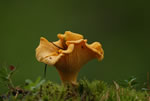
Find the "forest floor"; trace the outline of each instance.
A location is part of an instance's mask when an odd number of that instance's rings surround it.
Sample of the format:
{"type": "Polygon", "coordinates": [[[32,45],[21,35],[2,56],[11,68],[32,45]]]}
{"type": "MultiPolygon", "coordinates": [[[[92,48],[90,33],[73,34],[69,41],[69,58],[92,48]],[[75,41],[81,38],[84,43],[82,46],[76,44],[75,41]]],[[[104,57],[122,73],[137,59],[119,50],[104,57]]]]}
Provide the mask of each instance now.
{"type": "Polygon", "coordinates": [[[62,85],[43,79],[42,80],[39,76],[36,81],[32,81],[28,79],[26,80],[25,81],[24,85],[15,86],[12,81],[11,77],[15,71],[15,68],[12,66],[9,71],[5,68],[0,70],[0,82],[2,82],[9,87],[6,93],[0,95],[0,101],[150,101],[150,92],[149,88],[144,87],[137,87],[138,83],[135,77],[132,77],[126,80],[120,81],[113,81],[112,80],[113,84],[109,84],[103,81],[98,80],[90,81],[86,79],[83,79],[79,80],[78,85],[74,85],[70,84],[62,85]]]}

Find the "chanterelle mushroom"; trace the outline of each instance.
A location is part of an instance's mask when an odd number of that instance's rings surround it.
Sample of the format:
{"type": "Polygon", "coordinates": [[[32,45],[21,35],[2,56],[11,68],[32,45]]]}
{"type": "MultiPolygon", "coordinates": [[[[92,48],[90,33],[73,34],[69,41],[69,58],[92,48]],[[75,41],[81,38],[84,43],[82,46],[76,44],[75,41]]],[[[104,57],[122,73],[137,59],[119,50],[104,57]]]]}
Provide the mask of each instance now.
{"type": "Polygon", "coordinates": [[[69,82],[70,83],[76,84],[76,81],[78,73],[83,65],[87,63],[89,61],[95,58],[99,59],[97,60],[102,60],[104,57],[104,52],[100,43],[99,42],[95,42],[91,44],[87,44],[87,40],[83,38],[83,36],[79,34],[68,31],[66,31],[65,34],[58,34],[58,36],[59,40],[55,42],[50,42],[43,37],[40,38],[40,43],[38,47],[36,49],[36,57],[39,62],[42,62],[46,64],[55,66],[60,76],[63,83],[69,82]]]}

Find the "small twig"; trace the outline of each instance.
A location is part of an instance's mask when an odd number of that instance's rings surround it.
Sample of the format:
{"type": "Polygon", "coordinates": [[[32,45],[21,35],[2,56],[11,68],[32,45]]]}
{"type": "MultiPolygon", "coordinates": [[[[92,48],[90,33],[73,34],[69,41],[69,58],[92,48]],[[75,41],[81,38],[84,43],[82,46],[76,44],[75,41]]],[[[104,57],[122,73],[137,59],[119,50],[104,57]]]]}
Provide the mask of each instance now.
{"type": "Polygon", "coordinates": [[[46,76],[47,64],[45,64],[44,75],[45,80],[46,78],[46,76]]]}
{"type": "MultiPolygon", "coordinates": [[[[148,83],[150,82],[149,79],[149,72],[147,72],[147,89],[150,90],[150,84],[148,83]]],[[[150,93],[150,92],[149,90],[149,95],[150,93]]]]}
{"type": "Polygon", "coordinates": [[[15,97],[16,100],[17,98],[19,93],[18,92],[17,90],[15,97]]]}
{"type": "Polygon", "coordinates": [[[42,84],[40,87],[39,96],[42,97],[42,84]]]}
{"type": "Polygon", "coordinates": [[[147,101],[150,101],[150,96],[148,96],[147,101]]]}
{"type": "Polygon", "coordinates": [[[147,72],[147,88],[150,89],[149,80],[149,72],[147,72]]]}
{"type": "Polygon", "coordinates": [[[51,42],[54,46],[60,49],[64,50],[64,48],[58,46],[52,42],[51,42]]]}
{"type": "Polygon", "coordinates": [[[119,97],[120,89],[120,88],[118,84],[114,81],[113,81],[116,88],[117,101],[120,101],[120,95],[119,97]]]}
{"type": "Polygon", "coordinates": [[[14,70],[9,73],[7,79],[8,77],[8,88],[10,89],[14,89],[14,87],[13,83],[11,79],[11,77],[13,74],[15,70],[14,70]]]}
{"type": "Polygon", "coordinates": [[[107,101],[109,96],[109,91],[107,91],[106,94],[105,94],[101,97],[100,101],[107,101]]]}

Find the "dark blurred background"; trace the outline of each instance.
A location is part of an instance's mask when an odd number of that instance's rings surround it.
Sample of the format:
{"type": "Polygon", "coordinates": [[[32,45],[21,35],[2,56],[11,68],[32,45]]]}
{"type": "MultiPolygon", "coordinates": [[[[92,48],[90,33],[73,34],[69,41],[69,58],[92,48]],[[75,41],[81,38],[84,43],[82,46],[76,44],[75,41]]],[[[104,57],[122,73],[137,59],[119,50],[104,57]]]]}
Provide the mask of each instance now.
{"type": "MultiPolygon", "coordinates": [[[[57,35],[59,33],[63,33],[68,30],[73,32],[82,33],[87,40],[88,38],[88,43],[91,43],[95,41],[98,41],[102,43],[105,54],[104,59],[101,63],[96,60],[91,61],[87,64],[82,69],[79,75],[78,79],[85,77],[91,80],[97,79],[106,81],[111,82],[114,80],[118,80],[127,78],[133,75],[139,77],[141,81],[146,81],[146,74],[150,69],[150,29],[149,31],[150,26],[149,3],[145,1],[137,0],[126,1],[114,0],[110,1],[106,0],[96,0],[98,1],[90,0],[72,0],[68,1],[60,0],[34,0],[1,0],[0,3],[0,65],[13,65],[17,67],[17,71],[13,77],[13,81],[15,82],[15,85],[23,84],[26,79],[36,80],[35,79],[40,76],[43,76],[44,64],[37,61],[35,57],[35,48],[38,46],[40,37],[42,36],[46,37],[50,41],[54,41],[58,40],[57,35]]],[[[48,79],[54,82],[60,83],[60,79],[57,72],[55,68],[49,65],[47,72],[47,79],[48,79]]],[[[2,85],[0,90],[3,90],[2,85]]]]}

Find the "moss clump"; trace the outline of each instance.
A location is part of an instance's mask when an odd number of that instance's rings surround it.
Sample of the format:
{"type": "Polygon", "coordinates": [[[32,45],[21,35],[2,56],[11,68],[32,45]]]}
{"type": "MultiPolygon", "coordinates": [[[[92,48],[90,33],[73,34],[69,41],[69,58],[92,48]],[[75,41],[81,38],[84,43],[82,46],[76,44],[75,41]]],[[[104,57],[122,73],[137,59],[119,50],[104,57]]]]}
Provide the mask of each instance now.
{"type": "Polygon", "coordinates": [[[7,85],[8,89],[6,93],[1,95],[0,96],[0,101],[150,101],[150,97],[149,92],[148,94],[149,89],[141,90],[136,90],[134,86],[138,84],[134,81],[137,79],[133,77],[128,80],[125,80],[125,85],[120,86],[117,82],[114,81],[114,84],[110,85],[102,81],[96,80],[90,82],[86,79],[80,80],[78,86],[73,85],[69,84],[69,83],[64,86],[64,85],[57,84],[50,81],[47,81],[39,77],[36,81],[26,80],[24,85],[15,86],[12,81],[11,78],[14,73],[16,69],[15,67],[11,66],[10,65],[9,69],[5,68],[1,68],[0,71],[0,81],[3,84],[7,85]]]}
{"type": "Polygon", "coordinates": [[[75,86],[68,84],[65,86],[54,83],[50,81],[40,80],[40,78],[38,78],[35,82],[29,81],[31,80],[26,80],[26,85],[25,85],[17,91],[17,89],[15,89],[16,93],[12,90],[10,91],[6,94],[2,96],[1,95],[1,100],[4,101],[46,101],[149,101],[150,98],[148,93],[145,91],[137,91],[128,87],[124,88],[125,87],[121,87],[115,82],[114,81],[114,85],[109,85],[106,83],[102,81],[97,80],[90,82],[87,80],[86,79],[82,80],[79,81],[79,85],[77,86],[75,86]]]}

